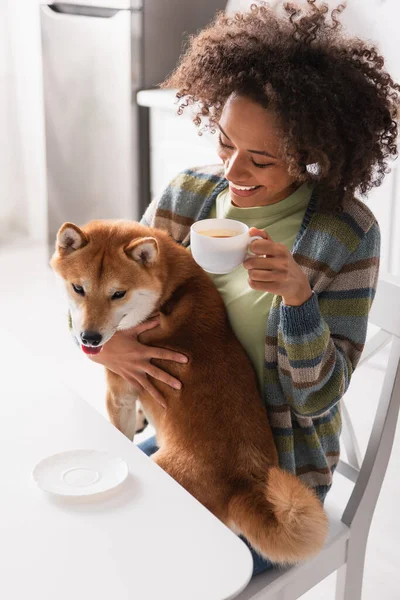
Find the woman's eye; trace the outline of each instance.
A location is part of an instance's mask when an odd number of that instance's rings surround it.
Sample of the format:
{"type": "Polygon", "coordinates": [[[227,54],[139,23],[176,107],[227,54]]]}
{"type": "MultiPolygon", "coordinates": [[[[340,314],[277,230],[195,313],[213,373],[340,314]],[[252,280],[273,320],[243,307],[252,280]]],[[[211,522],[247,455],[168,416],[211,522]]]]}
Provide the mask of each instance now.
{"type": "Polygon", "coordinates": [[[233,147],[226,144],[222,142],[221,135],[222,134],[219,134],[218,139],[218,141],[221,147],[231,149],[233,149],[233,147]]]}
{"type": "Polygon", "coordinates": [[[127,291],[118,291],[114,293],[111,298],[112,300],[119,299],[123,298],[125,296],[126,292],[127,291]]]}
{"type": "Polygon", "coordinates": [[[251,160],[252,164],[257,167],[260,168],[264,168],[269,167],[274,165],[274,163],[268,163],[264,164],[256,163],[252,158],[251,160]]]}
{"type": "Polygon", "coordinates": [[[75,292],[80,295],[82,296],[86,295],[85,294],[83,287],[75,284],[72,284],[72,286],[75,292]]]}
{"type": "MultiPolygon", "coordinates": [[[[251,157],[251,161],[254,166],[258,168],[264,168],[272,166],[274,166],[274,163],[268,163],[264,164],[255,162],[251,157]]],[[[219,134],[218,139],[219,144],[222,148],[234,150],[233,146],[230,146],[224,143],[221,138],[221,134],[219,134]]]]}

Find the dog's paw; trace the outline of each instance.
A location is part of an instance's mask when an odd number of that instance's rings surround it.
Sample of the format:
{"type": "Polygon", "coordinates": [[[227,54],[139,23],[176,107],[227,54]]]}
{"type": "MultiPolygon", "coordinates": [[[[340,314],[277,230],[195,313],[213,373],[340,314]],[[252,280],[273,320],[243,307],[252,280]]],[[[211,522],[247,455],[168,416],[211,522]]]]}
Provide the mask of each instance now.
{"type": "Polygon", "coordinates": [[[137,405],[136,414],[136,425],[135,434],[142,433],[147,426],[148,422],[141,406],[137,405]]]}

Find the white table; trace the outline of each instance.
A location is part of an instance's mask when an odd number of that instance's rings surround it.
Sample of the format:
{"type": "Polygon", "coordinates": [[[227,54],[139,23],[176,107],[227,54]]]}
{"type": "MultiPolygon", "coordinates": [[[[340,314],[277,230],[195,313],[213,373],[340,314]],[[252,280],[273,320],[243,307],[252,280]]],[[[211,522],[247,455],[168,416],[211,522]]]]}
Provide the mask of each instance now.
{"type": "Polygon", "coordinates": [[[243,542],[219,521],[84,401],[46,374],[44,366],[28,355],[16,341],[1,332],[0,471],[0,597],[9,600],[187,600],[219,600],[233,598],[248,584],[252,570],[251,554],[243,542]],[[65,499],[47,494],[36,487],[31,477],[32,469],[39,460],[54,453],[77,448],[93,448],[122,457],[129,465],[130,475],[121,486],[100,496],[83,499],[65,499]]]}

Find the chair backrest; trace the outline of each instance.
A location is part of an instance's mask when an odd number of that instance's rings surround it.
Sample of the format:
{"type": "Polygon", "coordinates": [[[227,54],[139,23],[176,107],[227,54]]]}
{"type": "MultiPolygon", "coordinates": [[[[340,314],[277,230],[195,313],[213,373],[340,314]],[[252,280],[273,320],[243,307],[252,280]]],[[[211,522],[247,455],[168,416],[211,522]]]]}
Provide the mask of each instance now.
{"type": "Polygon", "coordinates": [[[377,410],[365,456],[362,462],[348,413],[343,402],[342,406],[344,416],[345,440],[349,462],[340,461],[337,470],[356,484],[341,518],[349,526],[359,524],[368,531],[375,508],[391,454],[400,406],[400,280],[390,275],[380,277],[375,298],[369,316],[369,322],[379,327],[379,331],[366,344],[359,364],[365,362],[391,341],[391,348],[377,410]]]}

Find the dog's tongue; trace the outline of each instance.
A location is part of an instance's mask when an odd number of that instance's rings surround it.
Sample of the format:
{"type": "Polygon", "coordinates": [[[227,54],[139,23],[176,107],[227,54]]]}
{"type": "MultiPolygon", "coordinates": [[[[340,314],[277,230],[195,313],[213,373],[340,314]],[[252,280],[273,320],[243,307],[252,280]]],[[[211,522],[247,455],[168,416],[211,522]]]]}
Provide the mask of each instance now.
{"type": "Polygon", "coordinates": [[[84,353],[94,355],[100,353],[102,349],[102,346],[98,347],[88,347],[84,345],[81,345],[81,347],[84,353]]]}

